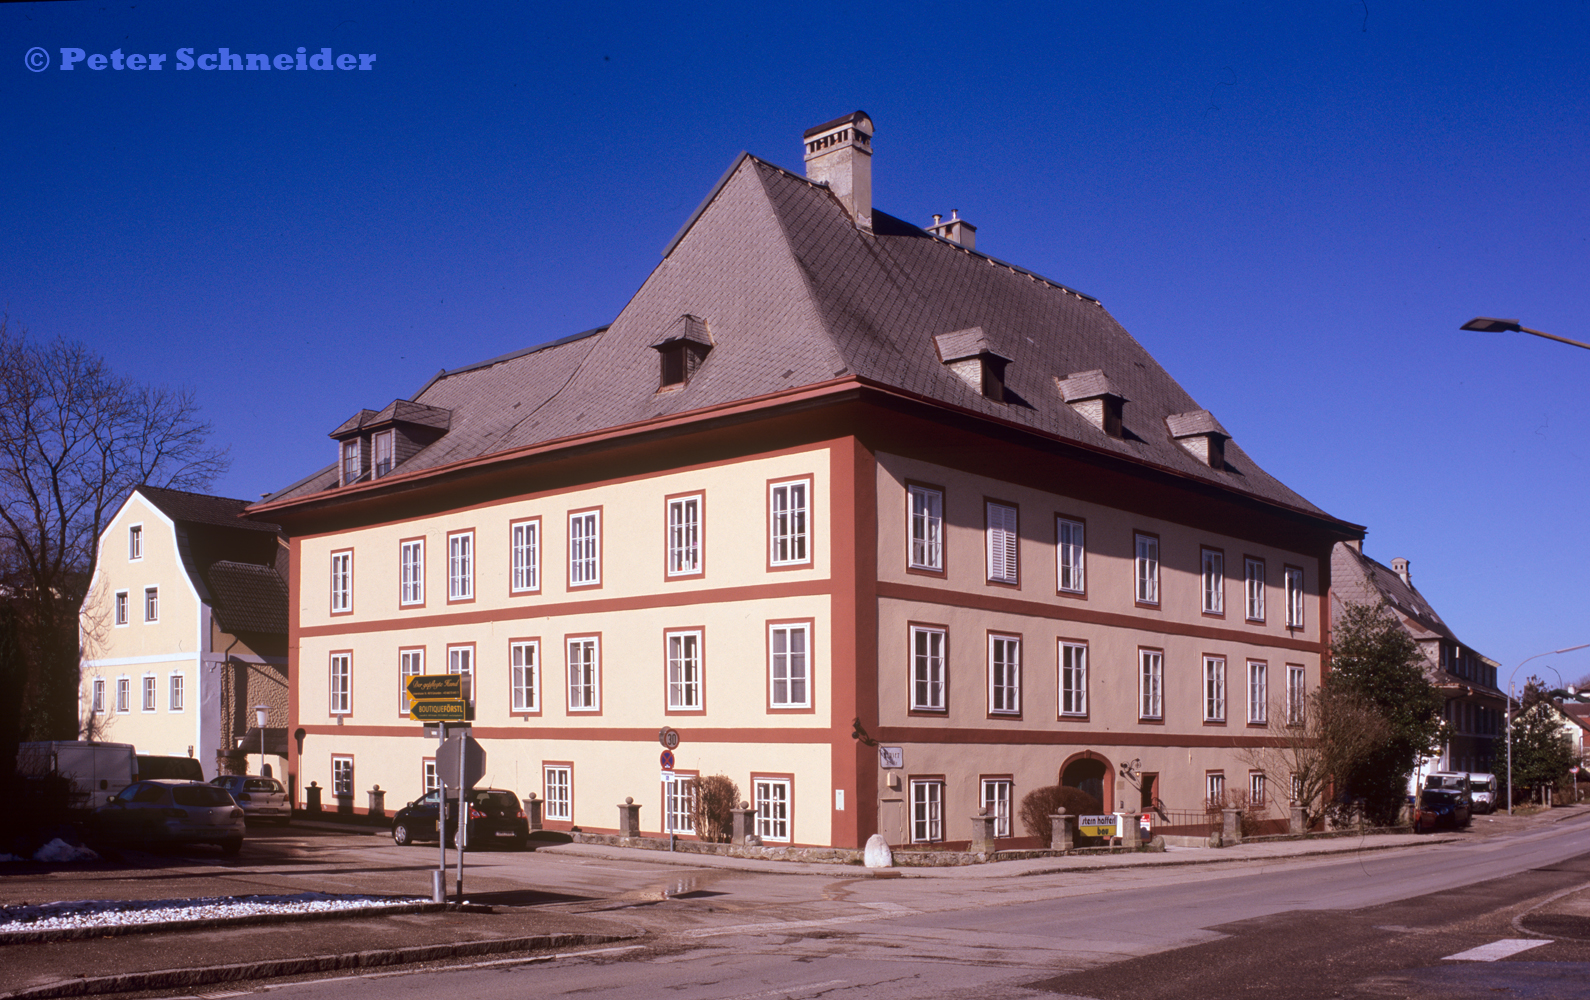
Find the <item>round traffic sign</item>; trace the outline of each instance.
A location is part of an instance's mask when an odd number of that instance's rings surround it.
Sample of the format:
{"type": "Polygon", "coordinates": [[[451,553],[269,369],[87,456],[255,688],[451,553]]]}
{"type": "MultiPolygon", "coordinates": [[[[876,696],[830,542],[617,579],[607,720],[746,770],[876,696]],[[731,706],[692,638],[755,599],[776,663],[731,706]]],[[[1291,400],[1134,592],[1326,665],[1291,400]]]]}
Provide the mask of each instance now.
{"type": "Polygon", "coordinates": [[[662,746],[668,750],[672,750],[677,748],[680,742],[680,737],[678,732],[670,727],[663,727],[659,732],[659,741],[662,746]]]}
{"type": "Polygon", "coordinates": [[[672,770],[675,765],[675,756],[671,750],[663,750],[660,755],[660,765],[663,770],[672,770]]]}

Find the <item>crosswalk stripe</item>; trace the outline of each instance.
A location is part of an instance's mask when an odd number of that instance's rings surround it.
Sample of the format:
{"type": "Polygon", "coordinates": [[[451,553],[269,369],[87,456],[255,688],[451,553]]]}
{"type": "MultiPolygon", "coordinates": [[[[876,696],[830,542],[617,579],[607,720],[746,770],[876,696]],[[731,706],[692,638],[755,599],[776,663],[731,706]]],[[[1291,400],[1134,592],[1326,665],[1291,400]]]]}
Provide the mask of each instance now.
{"type": "Polygon", "coordinates": [[[1443,961],[1465,961],[1490,962],[1505,958],[1536,947],[1551,943],[1550,939],[1502,939],[1461,952],[1443,957],[1443,961]]]}

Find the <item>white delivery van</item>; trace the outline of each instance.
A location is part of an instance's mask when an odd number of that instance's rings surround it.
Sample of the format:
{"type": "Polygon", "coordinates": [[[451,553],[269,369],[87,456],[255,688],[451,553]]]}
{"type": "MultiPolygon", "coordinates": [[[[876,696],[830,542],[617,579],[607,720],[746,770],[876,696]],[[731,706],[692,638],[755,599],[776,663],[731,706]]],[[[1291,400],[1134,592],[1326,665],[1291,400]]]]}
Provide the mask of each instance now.
{"type": "Polygon", "coordinates": [[[1473,801],[1474,812],[1491,813],[1496,809],[1498,802],[1498,784],[1496,776],[1490,773],[1469,772],[1467,775],[1469,787],[1473,801]]]}
{"type": "Polygon", "coordinates": [[[77,741],[22,742],[18,748],[18,774],[42,777],[53,772],[69,780],[71,784],[70,807],[78,809],[96,809],[135,780],[135,748],[130,744],[77,741]]]}

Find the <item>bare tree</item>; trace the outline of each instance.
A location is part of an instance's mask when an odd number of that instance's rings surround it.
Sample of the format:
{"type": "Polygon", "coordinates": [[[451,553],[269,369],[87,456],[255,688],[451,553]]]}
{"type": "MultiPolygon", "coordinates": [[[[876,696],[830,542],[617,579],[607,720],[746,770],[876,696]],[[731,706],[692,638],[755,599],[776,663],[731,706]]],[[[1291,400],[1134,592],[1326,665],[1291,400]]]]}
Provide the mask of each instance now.
{"type": "Polygon", "coordinates": [[[15,750],[14,732],[24,739],[70,739],[78,736],[79,610],[94,571],[98,537],[108,519],[134,486],[149,484],[179,489],[203,489],[230,465],[225,451],[207,444],[210,425],[201,419],[192,391],[140,384],[115,374],[101,357],[79,342],[31,340],[25,330],[12,331],[0,315],[0,589],[15,612],[22,664],[21,698],[0,704],[0,713],[11,717],[0,723],[0,774],[10,773],[15,750]]]}
{"type": "Polygon", "coordinates": [[[1245,748],[1242,755],[1251,768],[1266,773],[1268,793],[1282,803],[1296,801],[1304,807],[1307,824],[1312,827],[1324,817],[1329,790],[1342,788],[1346,780],[1388,737],[1390,726],[1369,700],[1349,690],[1328,687],[1315,691],[1298,711],[1290,713],[1280,705],[1272,706],[1267,738],[1262,746],[1245,748]]]}

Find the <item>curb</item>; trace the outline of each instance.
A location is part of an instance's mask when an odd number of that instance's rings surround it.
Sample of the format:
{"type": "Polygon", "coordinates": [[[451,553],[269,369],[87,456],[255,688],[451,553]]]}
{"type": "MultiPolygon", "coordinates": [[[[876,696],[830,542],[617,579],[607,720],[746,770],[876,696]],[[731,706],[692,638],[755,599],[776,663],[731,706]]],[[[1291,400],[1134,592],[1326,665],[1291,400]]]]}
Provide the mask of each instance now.
{"type": "Polygon", "coordinates": [[[231,917],[193,919],[177,921],[31,931],[0,932],[0,948],[10,945],[95,939],[138,934],[201,929],[225,929],[233,927],[331,919],[379,917],[398,914],[438,912],[457,906],[450,903],[421,902],[386,906],[375,906],[353,909],[271,914],[249,914],[231,917]]]}
{"type": "Polygon", "coordinates": [[[1425,837],[1408,843],[1375,845],[1337,850],[1317,850],[1274,855],[1252,855],[1181,859],[1143,863],[1057,867],[1014,873],[1016,877],[1113,870],[1173,867],[1243,862],[1276,862],[1308,857],[1348,856],[1361,851],[1390,851],[1455,842],[1460,838],[1448,836],[1439,838],[1425,837]]]}
{"type": "Polygon", "coordinates": [[[74,979],[0,994],[0,1000],[49,1000],[55,998],[166,989],[272,978],[304,974],[402,965],[456,958],[633,940],[642,934],[546,934],[524,937],[317,956],[310,956],[195,968],[161,970],[102,977],[74,979]]]}

